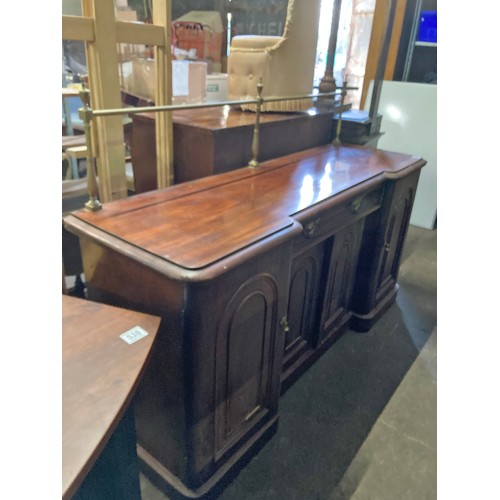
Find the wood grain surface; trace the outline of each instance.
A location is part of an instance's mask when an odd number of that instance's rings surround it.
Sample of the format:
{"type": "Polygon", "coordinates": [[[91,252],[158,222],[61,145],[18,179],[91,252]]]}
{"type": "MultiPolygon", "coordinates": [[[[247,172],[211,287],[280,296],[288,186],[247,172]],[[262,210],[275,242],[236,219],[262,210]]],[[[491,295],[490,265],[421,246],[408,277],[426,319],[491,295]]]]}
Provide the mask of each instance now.
{"type": "Polygon", "coordinates": [[[265,162],[257,169],[245,168],[173,187],[105,205],[103,209],[95,213],[79,211],[75,216],[125,241],[187,269],[200,269],[252,243],[279,231],[292,224],[291,216],[377,176],[394,175],[412,166],[421,166],[424,162],[417,157],[358,146],[342,146],[338,148],[326,145],[265,162]]]}
{"type": "Polygon", "coordinates": [[[158,329],[161,318],[68,296],[62,296],[62,454],[63,458],[62,479],[63,498],[71,498],[101,452],[118,423],[132,397],[141,377],[158,329]],[[138,325],[148,332],[147,336],[130,345],[121,339],[119,335],[138,325]]]}

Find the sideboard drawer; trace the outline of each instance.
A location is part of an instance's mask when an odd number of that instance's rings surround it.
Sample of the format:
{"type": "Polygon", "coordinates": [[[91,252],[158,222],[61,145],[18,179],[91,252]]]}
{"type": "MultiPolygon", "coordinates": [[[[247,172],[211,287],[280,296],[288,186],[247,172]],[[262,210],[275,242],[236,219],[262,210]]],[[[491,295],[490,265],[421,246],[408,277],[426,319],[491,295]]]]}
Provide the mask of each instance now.
{"type": "Polygon", "coordinates": [[[333,204],[327,202],[318,204],[312,209],[298,213],[293,217],[304,227],[301,236],[297,242],[297,249],[303,248],[309,244],[327,238],[343,227],[365,217],[372,212],[380,208],[383,192],[383,188],[380,186],[366,193],[351,196],[340,203],[333,204]]]}

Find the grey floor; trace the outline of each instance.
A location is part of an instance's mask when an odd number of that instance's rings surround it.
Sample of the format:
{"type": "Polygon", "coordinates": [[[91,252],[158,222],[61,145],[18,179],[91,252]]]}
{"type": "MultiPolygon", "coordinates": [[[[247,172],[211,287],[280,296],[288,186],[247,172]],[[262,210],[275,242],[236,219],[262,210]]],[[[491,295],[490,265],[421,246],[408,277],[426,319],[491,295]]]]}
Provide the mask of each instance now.
{"type": "MultiPolygon", "coordinates": [[[[399,276],[400,288],[396,302],[368,333],[348,332],[303,375],[280,399],[280,420],[277,432],[226,487],[218,498],[224,500],[423,500],[436,498],[436,392],[437,302],[436,262],[437,230],[431,231],[410,226],[399,276]]],[[[142,500],[165,500],[170,498],[141,475],[142,500]]]]}

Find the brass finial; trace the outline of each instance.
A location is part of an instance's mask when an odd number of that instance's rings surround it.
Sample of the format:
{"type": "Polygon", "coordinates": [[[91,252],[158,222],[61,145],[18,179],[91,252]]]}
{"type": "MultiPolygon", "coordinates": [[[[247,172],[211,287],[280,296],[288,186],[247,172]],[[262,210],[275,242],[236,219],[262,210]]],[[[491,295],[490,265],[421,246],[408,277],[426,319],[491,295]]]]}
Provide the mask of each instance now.
{"type": "Polygon", "coordinates": [[[95,212],[101,209],[102,205],[98,198],[98,190],[96,174],[94,166],[94,158],[92,146],[91,121],[93,116],[93,114],[90,104],[90,92],[88,89],[84,89],[78,92],[84,107],[79,109],[79,117],[83,120],[87,151],[87,183],[89,196],[89,200],[85,203],[84,208],[87,210],[95,212]]]}
{"type": "Polygon", "coordinates": [[[257,89],[258,97],[257,95],[256,114],[256,118],[253,135],[252,148],[252,158],[247,166],[255,168],[259,166],[258,158],[259,150],[260,119],[261,107],[264,101],[262,97],[263,85],[261,76],[257,85],[257,89]]]}

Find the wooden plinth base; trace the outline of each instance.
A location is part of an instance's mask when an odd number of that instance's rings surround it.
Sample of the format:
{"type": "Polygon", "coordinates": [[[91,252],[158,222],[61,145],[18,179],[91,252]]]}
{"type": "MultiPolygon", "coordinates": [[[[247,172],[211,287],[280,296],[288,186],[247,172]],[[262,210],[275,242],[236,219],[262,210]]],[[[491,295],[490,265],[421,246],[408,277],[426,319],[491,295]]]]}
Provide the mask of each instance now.
{"type": "Polygon", "coordinates": [[[197,488],[190,488],[186,485],[139,445],[137,447],[137,453],[139,460],[139,467],[146,477],[159,489],[168,493],[172,500],[184,500],[195,499],[206,500],[215,499],[223,490],[237,475],[248,462],[269,440],[277,432],[278,416],[271,420],[250,439],[244,445],[239,451],[235,452],[225,464],[220,467],[214,475],[201,486],[197,488]]]}
{"type": "Polygon", "coordinates": [[[396,300],[397,293],[399,289],[399,285],[397,283],[394,288],[385,296],[371,312],[365,315],[354,313],[351,319],[350,326],[352,329],[360,332],[365,332],[369,330],[396,300]]]}

